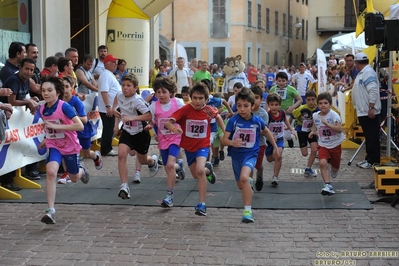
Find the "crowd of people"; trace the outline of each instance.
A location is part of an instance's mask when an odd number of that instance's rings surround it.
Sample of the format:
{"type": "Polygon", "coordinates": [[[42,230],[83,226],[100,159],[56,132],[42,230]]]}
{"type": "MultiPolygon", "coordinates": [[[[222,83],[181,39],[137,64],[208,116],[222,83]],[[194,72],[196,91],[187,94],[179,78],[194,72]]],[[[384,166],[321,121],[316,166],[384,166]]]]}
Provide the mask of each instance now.
{"type": "MultiPolygon", "coordinates": [[[[340,116],[332,108],[332,95],[327,92],[316,95],[314,88],[317,78],[317,68],[301,63],[295,68],[255,66],[250,63],[234,84],[229,82],[226,94],[214,93],[213,79],[224,77],[223,69],[216,64],[209,64],[204,60],[192,59],[189,68],[185,68],[185,59],[179,56],[176,67],[171,67],[169,62],[156,59],[149,73],[149,84],[155,93],[144,96],[140,94],[138,77],[126,70],[127,62],[108,53],[108,48],[103,45],[98,47],[98,58],[88,55],[83,56],[82,64],[78,65],[78,51],[74,48],[68,48],[65,53],[47,57],[42,72],[37,67],[38,50],[36,45],[13,42],[9,48],[9,58],[0,73],[2,84],[0,91],[0,137],[4,136],[5,122],[12,114],[12,106],[26,106],[33,115],[38,111],[45,124],[45,138],[38,146],[48,148],[46,171],[46,190],[48,206],[41,221],[47,224],[55,224],[55,203],[57,175],[61,166],[64,172],[57,182],[63,184],[80,180],[87,185],[90,176],[79,154],[92,161],[99,171],[103,165],[102,156],[118,156],[118,167],[121,184],[117,195],[122,199],[130,199],[127,156],[136,155],[136,173],[132,182],[140,183],[140,173],[142,165],[147,165],[151,176],[155,176],[162,163],[166,174],[166,195],[160,206],[167,208],[173,207],[176,179],[185,179],[184,160],[188,166],[193,177],[198,180],[199,202],[195,207],[195,215],[207,216],[206,203],[207,183],[214,184],[217,178],[214,170],[225,158],[224,147],[228,146],[227,155],[232,157],[232,165],[237,186],[242,192],[244,208],[242,222],[249,223],[254,221],[251,206],[253,190],[261,191],[264,185],[264,173],[263,158],[274,165],[271,186],[278,186],[285,139],[291,148],[297,138],[302,156],[308,157],[304,172],[304,177],[317,177],[312,167],[317,155],[324,184],[321,195],[335,195],[330,179],[338,176],[342,143],[344,139],[340,116]],[[82,103],[90,93],[98,93],[98,109],[103,125],[100,151],[90,150],[93,132],[82,103]],[[160,159],[157,154],[148,155],[151,139],[152,130],[158,143],[160,159]],[[113,150],[112,141],[115,136],[119,136],[118,150],[113,150]],[[251,179],[256,172],[255,182],[251,179]]],[[[379,161],[379,156],[372,152],[378,146],[379,118],[381,107],[378,76],[368,65],[368,57],[362,53],[354,55],[346,55],[344,64],[339,60],[339,70],[343,70],[343,86],[337,78],[328,78],[340,90],[353,89],[355,106],[366,137],[367,157],[357,165],[362,168],[369,168],[379,161]]],[[[13,182],[13,173],[2,175],[0,181],[3,187],[16,191],[22,189],[13,182]]],[[[34,180],[41,179],[36,164],[25,166],[25,177],[34,180]]],[[[336,60],[331,57],[326,75],[338,76],[336,60]]]]}

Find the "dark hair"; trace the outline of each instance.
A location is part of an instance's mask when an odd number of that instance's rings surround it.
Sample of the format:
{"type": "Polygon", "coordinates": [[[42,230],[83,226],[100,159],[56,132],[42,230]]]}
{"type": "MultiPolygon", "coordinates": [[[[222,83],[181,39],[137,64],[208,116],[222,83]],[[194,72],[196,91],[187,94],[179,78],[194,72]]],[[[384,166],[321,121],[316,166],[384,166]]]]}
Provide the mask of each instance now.
{"type": "MultiPolygon", "coordinates": [[[[136,75],[133,74],[133,73],[129,73],[122,76],[122,82],[126,80],[127,81],[133,82],[131,83],[136,87],[140,86],[139,85],[139,80],[136,75]]],[[[140,94],[140,92],[139,87],[136,92],[138,93],[136,94],[140,94]]]]}
{"type": "Polygon", "coordinates": [[[354,59],[354,55],[350,53],[348,53],[344,55],[344,58],[348,57],[352,57],[352,59],[354,59]]]}
{"type": "Polygon", "coordinates": [[[327,92],[322,92],[324,93],[320,93],[317,98],[317,103],[322,100],[326,99],[329,103],[331,106],[332,102],[332,98],[331,94],[327,92]]]}
{"type": "Polygon", "coordinates": [[[200,83],[197,83],[191,88],[190,93],[190,98],[192,98],[192,95],[195,93],[206,96],[205,97],[205,99],[206,101],[209,97],[209,90],[207,86],[207,85],[202,82],[198,82],[200,83]]]}
{"type": "Polygon", "coordinates": [[[316,97],[316,92],[310,89],[308,90],[307,90],[305,94],[305,98],[310,97],[315,97],[316,99],[317,95],[316,97]]]}
{"type": "Polygon", "coordinates": [[[41,81],[40,89],[42,90],[42,87],[45,82],[48,82],[53,84],[57,93],[59,93],[59,99],[63,99],[64,93],[64,85],[61,79],[58,78],[53,76],[42,76],[41,81]]]}
{"type": "Polygon", "coordinates": [[[36,46],[38,45],[31,43],[25,45],[26,52],[28,52],[30,47],[38,47],[36,46]]]}
{"type": "Polygon", "coordinates": [[[255,101],[255,97],[254,94],[249,88],[243,87],[241,91],[237,94],[235,99],[236,103],[240,100],[246,101],[251,103],[251,105],[253,105],[255,101]]]}
{"type": "Polygon", "coordinates": [[[66,49],[64,55],[65,53],[65,57],[68,56],[69,53],[72,52],[77,52],[79,51],[75,48],[73,47],[69,47],[71,48],[66,49]]]}
{"type": "Polygon", "coordinates": [[[235,87],[239,89],[243,88],[243,84],[241,82],[237,82],[233,85],[233,89],[235,87]]]}
{"type": "Polygon", "coordinates": [[[189,93],[189,87],[187,86],[183,86],[181,90],[181,94],[185,93],[189,93]]]}
{"type": "Polygon", "coordinates": [[[259,96],[261,97],[263,96],[263,92],[262,89],[256,86],[251,86],[251,90],[254,94],[259,96]]]}
{"type": "Polygon", "coordinates": [[[175,82],[171,79],[169,77],[163,76],[162,77],[156,78],[153,83],[152,86],[155,93],[158,89],[163,88],[164,88],[169,91],[172,95],[177,91],[177,87],[175,82]]]}
{"type": "Polygon", "coordinates": [[[68,66],[69,62],[73,62],[69,59],[64,57],[60,58],[59,57],[57,65],[58,67],[59,72],[63,72],[64,71],[64,67],[67,66],[68,66]]]}
{"type": "Polygon", "coordinates": [[[51,67],[53,65],[57,65],[58,63],[58,57],[54,56],[50,56],[46,58],[44,66],[47,67],[51,67]]]}
{"type": "Polygon", "coordinates": [[[279,78],[284,79],[288,81],[288,76],[285,72],[281,71],[277,73],[276,76],[276,80],[279,78]]]}
{"type": "Polygon", "coordinates": [[[23,47],[25,47],[24,43],[20,42],[12,42],[9,47],[8,54],[10,59],[16,58],[17,57],[17,53],[22,53],[23,49],[23,47]]]}
{"type": "Polygon", "coordinates": [[[85,56],[84,54],[83,61],[83,62],[90,61],[88,62],[93,62],[94,59],[92,55],[90,54],[86,54],[85,56]]]}
{"type": "Polygon", "coordinates": [[[207,79],[204,79],[200,81],[203,83],[208,87],[210,93],[213,89],[213,84],[211,80],[207,79]]]}
{"type": "Polygon", "coordinates": [[[30,58],[26,58],[22,59],[22,60],[20,64],[20,68],[24,68],[23,67],[25,63],[30,63],[35,65],[36,67],[36,64],[34,60],[30,58]]]}
{"type": "Polygon", "coordinates": [[[117,64],[118,66],[122,64],[124,61],[125,65],[127,62],[123,59],[118,59],[117,64]]]}
{"type": "Polygon", "coordinates": [[[103,49],[107,49],[108,51],[108,47],[105,45],[100,45],[98,48],[98,52],[103,49]]]}
{"type": "Polygon", "coordinates": [[[73,89],[73,87],[74,87],[76,83],[76,79],[74,77],[68,76],[64,76],[60,79],[63,81],[67,81],[73,89]]]}
{"type": "Polygon", "coordinates": [[[266,99],[267,104],[271,103],[272,102],[278,102],[281,106],[282,99],[280,95],[276,93],[272,93],[268,94],[268,95],[266,99]]]}

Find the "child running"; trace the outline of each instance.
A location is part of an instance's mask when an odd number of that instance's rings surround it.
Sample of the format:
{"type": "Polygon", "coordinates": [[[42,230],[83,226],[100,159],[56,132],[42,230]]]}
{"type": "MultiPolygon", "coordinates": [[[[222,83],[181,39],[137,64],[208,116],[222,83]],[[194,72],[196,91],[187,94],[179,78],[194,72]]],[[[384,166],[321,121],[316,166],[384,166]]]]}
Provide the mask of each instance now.
{"type": "Polygon", "coordinates": [[[282,164],[282,155],[284,147],[284,130],[285,126],[296,138],[296,133],[289,122],[285,112],[281,108],[282,99],[279,94],[275,93],[270,93],[267,97],[267,103],[270,109],[268,113],[269,115],[269,120],[268,127],[273,136],[279,150],[278,157],[274,156],[274,146],[270,145],[270,141],[267,141],[266,156],[268,162],[274,162],[274,174],[272,178],[272,186],[278,186],[278,178],[279,174],[282,164]]]}
{"type": "Polygon", "coordinates": [[[165,125],[167,129],[176,134],[182,134],[181,146],[185,151],[188,165],[193,178],[198,179],[199,200],[201,201],[195,207],[195,214],[201,216],[207,216],[205,201],[207,186],[207,179],[212,185],[217,180],[211,163],[207,161],[210,150],[210,122],[215,117],[219,126],[224,130],[224,126],[223,121],[216,108],[206,105],[209,95],[209,91],[205,83],[199,82],[190,90],[191,103],[186,105],[177,111],[173,113],[170,119],[165,125]],[[176,122],[180,126],[174,125],[176,122]]]}
{"type": "Polygon", "coordinates": [[[259,152],[259,144],[260,134],[264,135],[269,141],[269,145],[273,147],[273,155],[278,158],[279,154],[279,150],[277,147],[272,135],[261,118],[252,114],[251,112],[256,98],[249,88],[243,88],[237,95],[236,101],[237,109],[237,114],[230,118],[227,124],[225,133],[222,139],[222,143],[228,147],[228,155],[232,157],[232,165],[236,182],[239,189],[242,190],[242,195],[244,206],[244,210],[242,220],[245,223],[250,223],[254,222],[251,207],[252,199],[251,178],[249,177],[254,168],[259,152]]]}
{"type": "Polygon", "coordinates": [[[165,128],[165,124],[169,119],[173,113],[185,105],[182,100],[173,96],[177,90],[176,83],[168,77],[158,77],[153,83],[153,88],[158,101],[153,102],[150,106],[150,110],[152,115],[152,121],[157,127],[158,147],[160,150],[165,171],[167,175],[167,193],[165,198],[160,205],[163,207],[173,207],[174,192],[176,177],[176,171],[180,171],[181,179],[184,179],[185,175],[182,160],[177,160],[180,150],[181,135],[173,133],[165,128]]]}
{"type": "Polygon", "coordinates": [[[312,138],[309,138],[309,133],[312,129],[313,123],[313,113],[319,111],[316,102],[316,93],[312,90],[307,90],[305,94],[305,99],[306,104],[302,105],[296,109],[292,112],[292,116],[296,119],[297,123],[296,128],[297,133],[301,152],[302,156],[307,157],[308,155],[308,142],[310,146],[310,153],[304,173],[304,177],[316,177],[316,173],[313,171],[312,166],[316,157],[317,151],[317,136],[313,134],[312,138]]]}
{"type": "Polygon", "coordinates": [[[345,139],[342,129],[340,116],[331,109],[332,97],[327,91],[318,95],[317,99],[318,107],[320,111],[313,114],[313,122],[312,130],[309,134],[309,138],[312,138],[314,134],[318,135],[318,155],[320,168],[322,177],[325,184],[321,191],[321,195],[334,195],[335,193],[330,181],[330,176],[334,179],[337,177],[340,165],[342,149],[341,148],[341,144],[345,139]],[[328,171],[328,163],[330,163],[331,167],[330,175],[328,171]]]}
{"type": "Polygon", "coordinates": [[[127,155],[131,153],[132,149],[136,151],[136,159],[143,165],[148,165],[151,177],[156,175],[158,171],[158,155],[147,156],[148,151],[151,139],[149,132],[143,129],[146,126],[145,121],[151,120],[151,113],[145,101],[137,92],[139,84],[138,78],[132,73],[122,76],[122,92],[118,92],[114,100],[113,107],[112,107],[115,117],[120,118],[123,123],[122,132],[119,140],[118,149],[118,167],[120,178],[122,183],[118,195],[121,199],[130,199],[130,189],[128,183],[128,174],[127,155]],[[119,105],[120,112],[116,109],[119,105]]]}
{"type": "Polygon", "coordinates": [[[89,180],[89,174],[81,162],[79,166],[79,153],[81,149],[78,139],[76,131],[82,131],[84,127],[81,121],[72,107],[67,103],[62,100],[64,92],[64,86],[62,82],[59,78],[49,76],[43,77],[41,87],[42,97],[46,103],[39,107],[40,116],[44,120],[46,135],[43,141],[39,144],[39,148],[47,147],[48,151],[46,170],[46,192],[48,207],[45,211],[46,214],[42,217],[41,222],[48,224],[56,224],[55,215],[56,211],[54,207],[56,192],[56,178],[59,167],[63,159],[64,159],[69,176],[72,182],[76,183],[79,179],[86,185],[89,180]]]}

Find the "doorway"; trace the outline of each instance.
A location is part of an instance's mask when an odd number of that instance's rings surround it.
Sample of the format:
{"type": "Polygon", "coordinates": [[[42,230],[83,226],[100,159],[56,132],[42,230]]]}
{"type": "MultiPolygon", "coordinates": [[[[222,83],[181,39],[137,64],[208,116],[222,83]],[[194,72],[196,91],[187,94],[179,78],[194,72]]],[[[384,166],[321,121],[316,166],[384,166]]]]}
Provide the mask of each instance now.
{"type": "MultiPolygon", "coordinates": [[[[70,0],[70,12],[71,16],[70,25],[71,31],[70,36],[74,35],[89,23],[89,0],[70,0]]],[[[89,26],[81,32],[71,40],[71,47],[78,49],[79,57],[79,63],[81,63],[83,56],[90,53],[89,30],[89,26]]],[[[97,58],[97,53],[96,55],[92,55],[97,58]]]]}

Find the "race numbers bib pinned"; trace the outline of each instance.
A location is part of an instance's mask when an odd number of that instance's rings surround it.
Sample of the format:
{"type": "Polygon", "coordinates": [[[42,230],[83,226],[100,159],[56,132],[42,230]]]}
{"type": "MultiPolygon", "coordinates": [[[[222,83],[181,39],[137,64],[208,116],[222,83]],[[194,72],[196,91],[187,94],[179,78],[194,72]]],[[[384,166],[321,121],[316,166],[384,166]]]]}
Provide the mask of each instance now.
{"type": "Polygon", "coordinates": [[[171,119],[167,118],[159,118],[158,121],[158,128],[160,131],[162,135],[166,135],[173,134],[172,132],[165,127],[166,122],[167,122],[171,119]]]}
{"type": "Polygon", "coordinates": [[[207,135],[207,130],[208,124],[207,120],[192,120],[188,119],[186,122],[186,136],[192,138],[205,138],[207,135]]]}
{"type": "MultiPolygon", "coordinates": [[[[49,139],[60,139],[65,138],[65,135],[63,130],[58,130],[47,128],[46,129],[46,138],[49,139]]],[[[61,121],[59,120],[46,120],[49,122],[55,124],[61,124],[61,121]]]]}
{"type": "Polygon", "coordinates": [[[284,122],[273,122],[269,123],[269,129],[275,139],[278,139],[283,137],[284,135],[284,122]]]}
{"type": "Polygon", "coordinates": [[[133,130],[138,130],[138,121],[126,121],[124,124],[124,129],[128,131],[133,130]]]}
{"type": "Polygon", "coordinates": [[[280,95],[280,97],[283,99],[281,100],[285,100],[287,96],[287,90],[285,89],[276,89],[275,92],[280,95]]]}
{"type": "Polygon", "coordinates": [[[330,128],[326,126],[320,126],[319,131],[318,129],[318,134],[321,141],[325,141],[336,140],[338,137],[337,133],[330,128]]]}
{"type": "Polygon", "coordinates": [[[235,140],[239,139],[241,142],[241,147],[250,148],[254,147],[256,136],[255,128],[237,128],[233,136],[233,140],[235,140]]]}
{"type": "Polygon", "coordinates": [[[313,121],[311,120],[303,120],[302,127],[301,131],[302,130],[304,132],[310,132],[312,128],[313,124],[313,121]]]}

